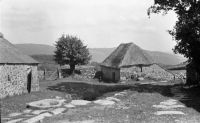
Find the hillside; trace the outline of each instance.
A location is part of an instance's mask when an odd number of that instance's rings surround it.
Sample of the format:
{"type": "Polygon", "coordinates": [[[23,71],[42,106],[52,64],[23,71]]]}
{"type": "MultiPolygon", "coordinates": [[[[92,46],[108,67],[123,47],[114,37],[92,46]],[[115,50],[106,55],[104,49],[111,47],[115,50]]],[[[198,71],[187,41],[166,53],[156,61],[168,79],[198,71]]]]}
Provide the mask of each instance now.
{"type": "MultiPolygon", "coordinates": [[[[53,59],[53,56],[52,56],[54,53],[55,47],[49,45],[37,44],[16,44],[16,47],[26,54],[29,55],[34,56],[35,59],[42,62],[46,61],[42,57],[41,55],[45,55],[46,58],[48,57],[46,55],[52,55],[50,56],[49,56],[47,61],[52,62],[48,60],[51,59],[53,59]],[[41,58],[43,59],[40,59],[41,58]]],[[[155,63],[157,63],[169,65],[175,65],[185,61],[187,60],[183,57],[176,55],[162,52],[156,51],[152,51],[144,50],[154,59],[155,63]]],[[[89,50],[92,56],[92,60],[90,61],[101,62],[116,48],[90,48],[89,50]]]]}
{"type": "Polygon", "coordinates": [[[55,47],[53,46],[41,44],[16,44],[14,45],[24,53],[28,55],[37,55],[35,54],[40,55],[40,54],[47,55],[52,55],[54,53],[55,47]]]}

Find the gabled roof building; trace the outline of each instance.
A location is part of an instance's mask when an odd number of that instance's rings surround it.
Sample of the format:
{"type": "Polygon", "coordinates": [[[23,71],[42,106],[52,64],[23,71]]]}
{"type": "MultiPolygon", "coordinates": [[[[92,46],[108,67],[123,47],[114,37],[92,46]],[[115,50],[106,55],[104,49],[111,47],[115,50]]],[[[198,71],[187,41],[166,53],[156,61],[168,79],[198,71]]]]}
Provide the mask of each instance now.
{"type": "Polygon", "coordinates": [[[11,96],[17,94],[26,93],[28,92],[29,93],[32,91],[38,91],[39,89],[38,72],[37,70],[38,66],[38,62],[29,56],[28,56],[24,54],[20,51],[12,44],[9,41],[4,38],[2,34],[0,34],[0,98],[3,98],[7,96],[11,96]]]}
{"type": "Polygon", "coordinates": [[[120,44],[102,63],[101,65],[102,77],[104,81],[107,81],[116,82],[120,81],[120,77],[122,72],[129,72],[132,74],[136,72],[139,73],[147,74],[147,76],[150,72],[151,74],[156,73],[156,74],[152,76],[158,76],[157,73],[161,72],[167,74],[168,78],[173,78],[173,77],[172,73],[169,73],[162,68],[158,65],[153,62],[153,60],[148,53],[144,50],[140,48],[140,47],[133,43],[123,43],[125,44],[120,44]]]}

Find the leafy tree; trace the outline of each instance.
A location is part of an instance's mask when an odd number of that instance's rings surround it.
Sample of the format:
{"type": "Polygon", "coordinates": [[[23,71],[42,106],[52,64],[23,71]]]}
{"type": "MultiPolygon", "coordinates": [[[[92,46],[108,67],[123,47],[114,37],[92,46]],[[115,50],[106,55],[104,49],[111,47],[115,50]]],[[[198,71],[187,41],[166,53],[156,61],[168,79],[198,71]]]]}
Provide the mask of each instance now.
{"type": "Polygon", "coordinates": [[[197,66],[200,66],[200,0],[154,0],[154,5],[149,8],[148,11],[148,16],[152,13],[162,13],[165,15],[169,11],[174,11],[177,15],[178,20],[177,20],[173,30],[168,31],[173,37],[173,38],[176,42],[176,44],[173,50],[176,53],[182,54],[195,64],[197,70],[200,74],[200,68],[197,66]]]}
{"type": "Polygon", "coordinates": [[[74,73],[75,67],[75,65],[83,65],[88,63],[91,58],[90,53],[89,55],[89,51],[87,47],[88,46],[84,46],[81,40],[78,38],[74,36],[66,35],[62,35],[56,43],[56,49],[54,57],[55,55],[55,60],[58,64],[63,65],[67,64],[71,67],[70,68],[71,73],[74,73]]]}

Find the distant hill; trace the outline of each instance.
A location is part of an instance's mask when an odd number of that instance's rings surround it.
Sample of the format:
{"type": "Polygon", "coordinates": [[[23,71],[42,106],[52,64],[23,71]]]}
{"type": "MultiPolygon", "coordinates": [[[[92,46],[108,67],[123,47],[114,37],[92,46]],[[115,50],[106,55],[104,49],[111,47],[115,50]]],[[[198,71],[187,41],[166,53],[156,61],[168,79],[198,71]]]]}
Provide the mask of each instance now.
{"type": "Polygon", "coordinates": [[[16,44],[14,45],[24,53],[28,55],[39,55],[41,54],[46,55],[50,55],[54,54],[55,48],[56,47],[48,45],[40,44],[16,44]]]}
{"type": "MultiPolygon", "coordinates": [[[[36,60],[43,62],[45,61],[45,59],[46,58],[42,58],[42,55],[49,59],[47,61],[54,58],[53,57],[52,55],[54,54],[55,48],[54,46],[39,44],[16,44],[16,47],[26,54],[29,55],[33,56],[36,60]],[[47,56],[45,55],[50,55],[52,56],[47,56]]],[[[176,55],[163,52],[157,51],[152,51],[144,50],[154,59],[155,63],[158,63],[168,65],[175,65],[185,61],[187,60],[183,57],[176,55]]],[[[92,60],[90,61],[101,62],[108,56],[108,55],[116,49],[114,48],[91,48],[89,49],[91,56],[92,54],[92,60]]]]}
{"type": "Polygon", "coordinates": [[[109,55],[116,49],[114,48],[91,48],[89,49],[91,56],[92,54],[92,61],[101,62],[109,55]]]}
{"type": "Polygon", "coordinates": [[[178,55],[172,54],[167,53],[158,51],[151,51],[145,50],[153,59],[155,63],[158,63],[166,65],[176,65],[186,61],[186,58],[183,57],[178,55]]]}

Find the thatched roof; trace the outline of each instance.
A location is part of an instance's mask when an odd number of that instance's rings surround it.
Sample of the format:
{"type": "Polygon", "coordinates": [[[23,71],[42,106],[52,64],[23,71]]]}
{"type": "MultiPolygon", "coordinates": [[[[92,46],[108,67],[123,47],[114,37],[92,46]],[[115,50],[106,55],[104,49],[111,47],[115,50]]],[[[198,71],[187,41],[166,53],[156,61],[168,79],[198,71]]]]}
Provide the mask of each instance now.
{"type": "Polygon", "coordinates": [[[22,64],[20,63],[27,64],[37,64],[38,62],[29,56],[24,54],[20,51],[12,44],[7,40],[2,37],[4,36],[1,36],[0,39],[0,63],[7,63],[20,64],[18,63],[22,64]]]}
{"type": "Polygon", "coordinates": [[[120,44],[117,48],[117,49],[112,52],[103,62],[102,65],[104,66],[118,68],[131,66],[140,65],[149,65],[153,64],[151,57],[143,50],[138,46],[133,43],[127,43],[125,44],[120,44]]]}

